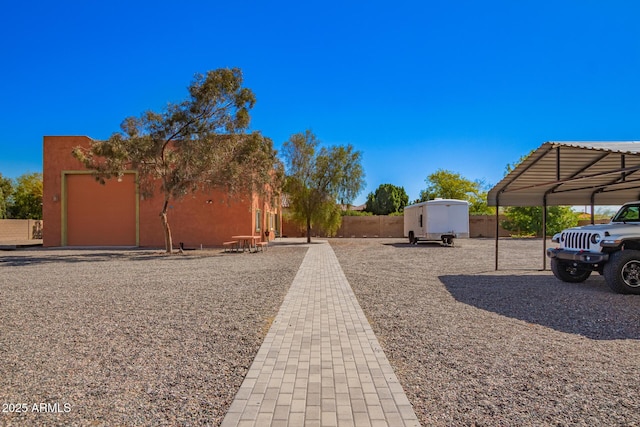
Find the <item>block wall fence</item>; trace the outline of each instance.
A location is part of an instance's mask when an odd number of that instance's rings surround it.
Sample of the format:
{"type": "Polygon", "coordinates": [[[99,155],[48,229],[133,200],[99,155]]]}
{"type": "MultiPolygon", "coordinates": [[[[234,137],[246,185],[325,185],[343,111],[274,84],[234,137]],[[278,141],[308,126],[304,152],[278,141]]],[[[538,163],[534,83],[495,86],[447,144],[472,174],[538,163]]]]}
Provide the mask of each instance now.
{"type": "MultiPolygon", "coordinates": [[[[343,217],[343,224],[335,236],[348,237],[388,237],[399,238],[403,237],[403,217],[377,216],[370,217],[343,217]]],[[[42,239],[43,220],[2,219],[0,223],[0,241],[12,241],[42,239]]],[[[495,238],[495,216],[487,215],[470,216],[470,236],[476,238],[495,238]]],[[[305,235],[304,229],[293,224],[285,218],[282,225],[283,229],[282,236],[299,237],[305,235]]],[[[500,228],[500,237],[509,237],[509,231],[500,228]]],[[[608,219],[596,220],[597,224],[608,223],[608,219]]],[[[590,221],[580,220],[579,225],[588,225],[590,221]]]]}
{"type": "MultiPolygon", "coordinates": [[[[334,237],[383,237],[400,238],[404,237],[404,217],[400,216],[343,216],[341,226],[334,237]]],[[[495,215],[474,215],[469,218],[470,237],[479,238],[495,238],[495,234],[496,220],[495,215]]],[[[281,235],[291,237],[298,237],[305,236],[305,229],[297,226],[287,219],[285,214],[283,221],[283,231],[281,235]]],[[[500,227],[500,237],[508,237],[512,233],[500,227]]],[[[312,234],[316,236],[327,236],[323,230],[312,230],[312,234]]],[[[501,222],[505,218],[500,215],[501,222]]]]}
{"type": "Polygon", "coordinates": [[[36,240],[42,239],[42,233],[43,221],[41,220],[25,219],[0,219],[0,242],[36,240]]]}

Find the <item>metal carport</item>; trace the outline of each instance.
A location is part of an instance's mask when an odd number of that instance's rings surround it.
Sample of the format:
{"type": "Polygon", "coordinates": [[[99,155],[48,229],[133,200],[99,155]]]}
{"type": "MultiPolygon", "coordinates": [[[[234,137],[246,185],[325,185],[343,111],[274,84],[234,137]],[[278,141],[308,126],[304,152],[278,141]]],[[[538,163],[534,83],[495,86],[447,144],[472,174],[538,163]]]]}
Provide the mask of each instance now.
{"type": "MultiPolygon", "coordinates": [[[[547,206],[564,205],[591,205],[592,223],[594,219],[594,205],[620,205],[626,202],[640,199],[640,141],[625,141],[623,142],[545,142],[489,191],[487,201],[489,206],[496,206],[496,225],[495,268],[498,269],[498,250],[499,206],[543,206],[543,233],[546,237],[547,206]]],[[[543,239],[543,269],[546,269],[546,239],[543,239]]]]}

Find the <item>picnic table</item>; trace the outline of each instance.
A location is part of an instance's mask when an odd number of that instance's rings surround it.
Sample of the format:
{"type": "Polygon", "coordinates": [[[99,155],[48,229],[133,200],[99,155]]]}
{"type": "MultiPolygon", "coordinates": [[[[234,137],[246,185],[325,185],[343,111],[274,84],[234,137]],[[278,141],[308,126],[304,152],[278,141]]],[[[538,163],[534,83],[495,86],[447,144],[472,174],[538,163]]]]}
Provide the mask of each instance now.
{"type": "Polygon", "coordinates": [[[260,235],[236,235],[231,237],[232,239],[237,240],[242,242],[241,245],[244,253],[246,247],[250,253],[253,247],[257,252],[257,241],[262,239],[260,235]]]}

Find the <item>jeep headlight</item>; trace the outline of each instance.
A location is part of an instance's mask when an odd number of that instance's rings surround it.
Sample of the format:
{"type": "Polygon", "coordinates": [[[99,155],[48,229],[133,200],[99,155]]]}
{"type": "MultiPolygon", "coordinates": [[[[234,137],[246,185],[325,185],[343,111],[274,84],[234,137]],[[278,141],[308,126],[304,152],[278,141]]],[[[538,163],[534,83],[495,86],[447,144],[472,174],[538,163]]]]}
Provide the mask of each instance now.
{"type": "Polygon", "coordinates": [[[593,244],[597,244],[601,241],[601,237],[600,234],[596,233],[591,236],[591,241],[593,244]]]}

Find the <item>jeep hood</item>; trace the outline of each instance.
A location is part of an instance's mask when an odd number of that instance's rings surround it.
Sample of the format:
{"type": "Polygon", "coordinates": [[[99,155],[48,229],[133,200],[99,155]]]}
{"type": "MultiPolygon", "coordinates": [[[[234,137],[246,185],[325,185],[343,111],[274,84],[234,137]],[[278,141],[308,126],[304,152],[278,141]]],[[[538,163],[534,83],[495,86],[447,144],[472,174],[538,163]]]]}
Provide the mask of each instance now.
{"type": "Polygon", "coordinates": [[[628,230],[631,232],[640,232],[640,223],[635,222],[631,223],[616,222],[614,223],[600,224],[588,225],[570,228],[562,231],[574,231],[595,232],[599,232],[603,233],[608,230],[611,234],[619,234],[624,230],[628,230]]]}

